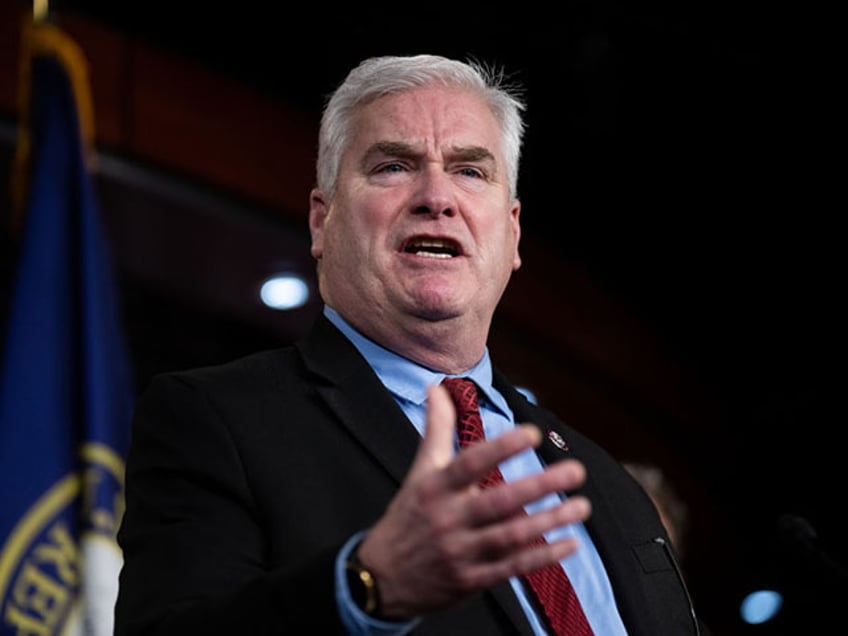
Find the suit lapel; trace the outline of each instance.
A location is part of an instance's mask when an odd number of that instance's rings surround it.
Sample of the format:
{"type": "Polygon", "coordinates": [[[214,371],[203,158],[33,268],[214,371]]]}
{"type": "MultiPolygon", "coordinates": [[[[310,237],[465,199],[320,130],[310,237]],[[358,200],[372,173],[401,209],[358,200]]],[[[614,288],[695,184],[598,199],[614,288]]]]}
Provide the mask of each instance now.
{"type": "Polygon", "coordinates": [[[562,425],[553,415],[544,410],[529,403],[526,398],[513,387],[499,371],[493,370],[493,383],[495,387],[504,397],[513,414],[516,423],[529,423],[535,425],[542,434],[542,443],[538,451],[544,463],[548,464],[573,456],[567,433],[562,425]]]}
{"type": "Polygon", "coordinates": [[[339,421],[386,470],[393,480],[400,484],[412,463],[420,438],[418,433],[369,365],[345,336],[321,314],[306,338],[297,345],[316,390],[339,421]]]}

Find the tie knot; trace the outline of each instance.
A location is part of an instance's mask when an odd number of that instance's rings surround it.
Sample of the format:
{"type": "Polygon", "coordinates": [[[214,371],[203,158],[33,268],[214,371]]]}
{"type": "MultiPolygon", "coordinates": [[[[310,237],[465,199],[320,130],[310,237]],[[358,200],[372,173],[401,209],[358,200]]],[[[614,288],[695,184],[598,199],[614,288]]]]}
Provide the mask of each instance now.
{"type": "Polygon", "coordinates": [[[448,390],[451,397],[458,410],[462,412],[471,411],[479,411],[476,383],[468,378],[446,378],[441,382],[448,390]]]}
{"type": "Polygon", "coordinates": [[[484,439],[485,435],[479,410],[476,385],[472,380],[465,378],[445,378],[442,383],[447,389],[456,408],[457,414],[457,429],[459,437],[460,446],[464,446],[470,443],[484,439]]]}

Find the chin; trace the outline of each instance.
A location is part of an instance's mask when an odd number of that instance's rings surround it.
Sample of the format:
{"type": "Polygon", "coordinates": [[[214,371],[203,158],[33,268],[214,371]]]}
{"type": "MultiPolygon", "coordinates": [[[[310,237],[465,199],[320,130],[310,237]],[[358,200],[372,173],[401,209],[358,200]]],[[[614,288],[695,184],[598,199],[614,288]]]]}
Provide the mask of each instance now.
{"type": "Polygon", "coordinates": [[[458,317],[460,315],[456,312],[448,312],[432,309],[425,310],[420,310],[415,312],[415,316],[420,319],[430,322],[440,322],[458,317]]]}
{"type": "Polygon", "coordinates": [[[419,318],[431,321],[449,320],[461,316],[468,308],[468,302],[457,297],[456,288],[447,288],[443,286],[431,287],[425,290],[418,289],[408,299],[408,312],[419,318]]]}
{"type": "Polygon", "coordinates": [[[455,304],[441,303],[416,303],[411,312],[418,318],[434,322],[439,321],[448,320],[460,317],[463,313],[459,307],[455,304]]]}

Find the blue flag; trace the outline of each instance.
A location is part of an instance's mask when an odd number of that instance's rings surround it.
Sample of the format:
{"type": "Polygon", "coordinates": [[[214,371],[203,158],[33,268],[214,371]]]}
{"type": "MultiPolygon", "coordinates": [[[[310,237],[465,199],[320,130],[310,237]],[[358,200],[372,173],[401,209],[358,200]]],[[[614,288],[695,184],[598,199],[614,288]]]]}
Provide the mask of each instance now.
{"type": "Polygon", "coordinates": [[[23,28],[22,94],[27,107],[22,110],[18,152],[25,186],[15,274],[0,365],[0,634],[111,634],[121,555],[115,539],[123,510],[124,459],[129,440],[134,394],[131,368],[123,335],[109,249],[97,212],[91,173],[93,134],[86,61],[77,45],[55,25],[28,22],[23,28]]]}

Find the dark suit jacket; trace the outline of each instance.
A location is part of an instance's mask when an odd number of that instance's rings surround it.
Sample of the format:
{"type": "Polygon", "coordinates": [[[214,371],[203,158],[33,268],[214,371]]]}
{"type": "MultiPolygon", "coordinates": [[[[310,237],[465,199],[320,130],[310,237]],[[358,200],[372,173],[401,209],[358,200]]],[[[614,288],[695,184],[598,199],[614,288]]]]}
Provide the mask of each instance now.
{"type": "MultiPolygon", "coordinates": [[[[397,490],[416,452],[419,436],[387,390],[351,343],[322,316],[304,341],[288,348],[259,353],[224,365],[158,376],[138,402],[126,475],[127,506],[119,536],[125,559],[116,611],[116,634],[327,634],[343,632],[335,605],[333,562],[343,542],[355,532],[373,524],[397,490]]],[[[562,451],[547,439],[539,452],[547,463],[571,455],[585,463],[589,477],[583,491],[593,503],[593,514],[587,526],[607,568],[624,621],[631,635],[657,636],[695,633],[687,593],[667,551],[655,538],[669,540],[649,499],[624,469],[596,445],[543,410],[532,406],[496,371],[496,383],[518,419],[561,433],[570,450],[562,451]]],[[[415,633],[449,635],[531,634],[528,625],[507,583],[452,609],[424,619],[415,633]]]]}

